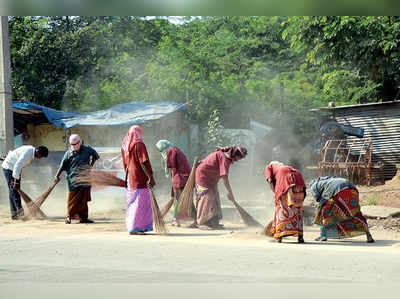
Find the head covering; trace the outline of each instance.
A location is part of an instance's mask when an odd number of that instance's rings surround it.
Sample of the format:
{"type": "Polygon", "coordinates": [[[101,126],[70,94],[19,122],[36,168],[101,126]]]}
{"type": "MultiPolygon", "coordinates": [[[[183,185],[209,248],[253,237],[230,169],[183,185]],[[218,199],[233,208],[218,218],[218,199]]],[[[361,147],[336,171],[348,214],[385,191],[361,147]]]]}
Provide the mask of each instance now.
{"type": "Polygon", "coordinates": [[[124,165],[126,168],[126,164],[128,160],[129,154],[132,149],[134,144],[141,142],[143,143],[142,136],[143,132],[141,128],[137,125],[132,125],[125,136],[123,140],[122,147],[122,152],[124,165]]]}
{"type": "Polygon", "coordinates": [[[175,147],[175,145],[171,142],[167,140],[159,140],[156,144],[156,146],[161,153],[162,159],[162,160],[164,167],[166,177],[169,177],[169,170],[167,166],[166,159],[167,161],[167,150],[172,147],[175,147]]]}
{"type": "Polygon", "coordinates": [[[216,150],[224,153],[227,158],[232,160],[235,156],[239,156],[242,158],[244,158],[247,154],[247,150],[245,147],[237,146],[232,146],[228,147],[221,147],[216,150]]]}
{"type": "Polygon", "coordinates": [[[70,147],[70,151],[72,152],[75,151],[79,151],[81,144],[81,139],[79,135],[77,134],[71,134],[69,138],[70,147]]]}

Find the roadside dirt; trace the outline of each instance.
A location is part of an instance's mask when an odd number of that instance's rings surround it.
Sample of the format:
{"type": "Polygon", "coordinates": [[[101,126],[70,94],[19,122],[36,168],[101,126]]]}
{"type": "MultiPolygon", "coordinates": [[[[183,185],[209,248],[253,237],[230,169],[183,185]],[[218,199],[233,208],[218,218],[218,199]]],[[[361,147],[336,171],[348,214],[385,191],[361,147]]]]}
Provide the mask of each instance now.
{"type": "MultiPolygon", "coordinates": [[[[357,186],[360,194],[360,202],[361,206],[370,205],[378,205],[391,207],[400,208],[400,175],[396,175],[392,180],[386,181],[385,185],[371,186],[357,186]]],[[[400,232],[400,217],[391,218],[391,217],[386,219],[368,219],[368,223],[371,228],[375,228],[381,230],[387,230],[396,232],[400,232]]]]}

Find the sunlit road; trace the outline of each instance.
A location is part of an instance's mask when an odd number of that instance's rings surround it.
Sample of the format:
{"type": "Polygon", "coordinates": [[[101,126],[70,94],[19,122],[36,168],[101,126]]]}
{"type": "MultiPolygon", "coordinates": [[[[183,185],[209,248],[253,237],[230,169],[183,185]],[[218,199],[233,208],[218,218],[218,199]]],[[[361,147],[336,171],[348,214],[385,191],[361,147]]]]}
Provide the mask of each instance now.
{"type": "MultiPolygon", "coordinates": [[[[278,284],[282,283],[301,284],[338,284],[357,283],[371,285],[385,283],[400,283],[400,248],[395,241],[381,240],[375,233],[376,244],[366,244],[363,237],[354,240],[319,243],[311,241],[317,234],[317,228],[309,227],[305,233],[306,244],[297,244],[294,238],[278,244],[256,233],[233,227],[224,230],[208,232],[179,228],[173,228],[169,236],[148,235],[144,236],[130,236],[124,231],[104,231],[104,225],[99,225],[99,232],[79,232],[79,225],[75,225],[76,232],[57,230],[62,225],[57,223],[54,230],[47,229],[41,233],[17,233],[12,236],[6,231],[7,226],[0,227],[0,294],[0,298],[18,298],[24,291],[37,292],[41,286],[64,289],[75,285],[87,287],[91,285],[136,284],[160,283],[166,286],[178,284],[236,284],[278,284]]],[[[96,226],[90,228],[95,231],[96,226]]]]}

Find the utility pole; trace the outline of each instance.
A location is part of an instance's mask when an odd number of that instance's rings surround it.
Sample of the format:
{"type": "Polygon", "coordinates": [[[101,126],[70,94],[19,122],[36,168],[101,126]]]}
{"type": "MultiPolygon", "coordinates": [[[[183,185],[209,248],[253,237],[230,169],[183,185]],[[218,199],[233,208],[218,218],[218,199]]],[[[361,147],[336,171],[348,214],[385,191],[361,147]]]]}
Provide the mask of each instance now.
{"type": "Polygon", "coordinates": [[[0,19],[0,155],[5,155],[14,148],[13,119],[13,115],[12,98],[11,87],[10,64],[10,53],[8,31],[8,16],[1,16],[0,19]]]}

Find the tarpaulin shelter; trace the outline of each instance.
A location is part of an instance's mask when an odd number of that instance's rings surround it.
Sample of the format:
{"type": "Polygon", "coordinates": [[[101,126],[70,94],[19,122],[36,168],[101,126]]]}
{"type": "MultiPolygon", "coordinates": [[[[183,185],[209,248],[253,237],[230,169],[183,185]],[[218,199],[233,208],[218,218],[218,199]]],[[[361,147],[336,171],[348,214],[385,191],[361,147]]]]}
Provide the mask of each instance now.
{"type": "Polygon", "coordinates": [[[22,132],[27,123],[36,124],[50,123],[56,125],[57,128],[69,129],[78,126],[117,126],[138,124],[158,120],[172,113],[186,110],[186,104],[173,102],[133,102],[116,105],[108,109],[84,113],[62,111],[53,109],[43,106],[28,102],[25,102],[13,101],[14,119],[14,124],[17,134],[22,132]]]}

